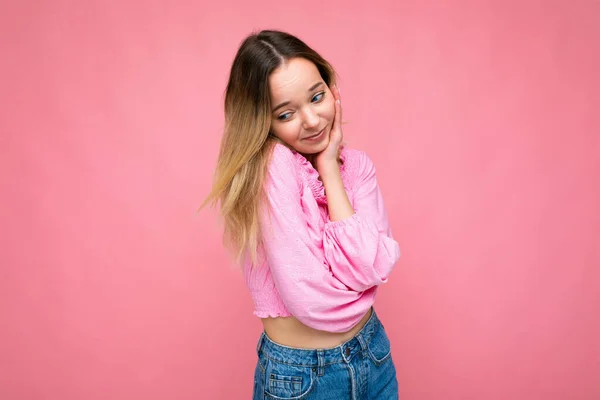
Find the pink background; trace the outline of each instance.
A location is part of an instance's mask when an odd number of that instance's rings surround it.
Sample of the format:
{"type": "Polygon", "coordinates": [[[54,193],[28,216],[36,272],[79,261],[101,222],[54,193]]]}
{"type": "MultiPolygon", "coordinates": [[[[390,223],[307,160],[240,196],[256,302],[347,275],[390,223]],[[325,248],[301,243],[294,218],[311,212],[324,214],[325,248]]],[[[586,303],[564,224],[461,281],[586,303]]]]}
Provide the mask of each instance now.
{"type": "Polygon", "coordinates": [[[600,5],[599,1],[390,1],[368,6],[362,2],[308,1],[297,3],[266,1],[94,2],[13,0],[0,5],[0,133],[1,243],[0,262],[0,399],[250,399],[256,344],[261,328],[241,277],[223,250],[214,211],[195,211],[208,191],[222,127],[222,97],[230,64],[241,38],[255,29],[276,28],[296,33],[330,60],[339,71],[349,145],[366,150],[376,162],[392,225],[404,253],[391,280],[380,292],[376,307],[391,335],[402,399],[599,399],[600,395],[600,5]]]}

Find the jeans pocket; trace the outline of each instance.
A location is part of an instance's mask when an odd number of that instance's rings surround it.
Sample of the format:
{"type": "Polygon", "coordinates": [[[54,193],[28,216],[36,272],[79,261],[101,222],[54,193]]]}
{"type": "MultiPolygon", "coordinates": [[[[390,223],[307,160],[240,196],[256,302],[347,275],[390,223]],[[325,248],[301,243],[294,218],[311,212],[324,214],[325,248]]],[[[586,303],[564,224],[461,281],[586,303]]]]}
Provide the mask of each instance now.
{"type": "Polygon", "coordinates": [[[372,336],[367,345],[368,349],[369,356],[375,365],[380,365],[390,359],[391,353],[391,344],[383,325],[378,324],[372,336]]]}
{"type": "Polygon", "coordinates": [[[267,363],[266,374],[265,394],[268,399],[300,400],[306,398],[313,388],[314,382],[314,377],[311,367],[293,365],[277,362],[269,359],[267,363]]]}

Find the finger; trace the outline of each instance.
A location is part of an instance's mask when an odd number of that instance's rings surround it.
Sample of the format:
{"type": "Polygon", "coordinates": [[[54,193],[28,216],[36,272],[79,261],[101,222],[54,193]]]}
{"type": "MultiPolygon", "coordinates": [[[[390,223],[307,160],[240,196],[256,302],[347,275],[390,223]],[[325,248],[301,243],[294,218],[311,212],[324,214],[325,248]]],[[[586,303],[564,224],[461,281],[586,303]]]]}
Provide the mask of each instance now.
{"type": "Polygon", "coordinates": [[[335,99],[335,108],[334,125],[333,129],[341,129],[341,103],[339,99],[335,99]]]}
{"type": "Polygon", "coordinates": [[[330,86],[330,90],[335,100],[341,99],[340,98],[340,92],[338,86],[337,88],[337,84],[333,84],[330,86]]]}
{"type": "Polygon", "coordinates": [[[340,128],[341,128],[342,120],[342,113],[341,100],[339,97],[336,101],[336,115],[338,118],[338,120],[340,128]]]}

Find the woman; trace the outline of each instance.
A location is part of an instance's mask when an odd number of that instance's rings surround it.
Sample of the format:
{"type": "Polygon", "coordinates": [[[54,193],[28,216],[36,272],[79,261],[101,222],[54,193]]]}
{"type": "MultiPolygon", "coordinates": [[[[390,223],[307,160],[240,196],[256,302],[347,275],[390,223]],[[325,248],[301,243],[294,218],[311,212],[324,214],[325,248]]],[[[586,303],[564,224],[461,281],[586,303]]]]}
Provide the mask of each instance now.
{"type": "Polygon", "coordinates": [[[262,31],[246,38],[240,46],[231,68],[225,101],[226,122],[212,191],[206,202],[218,202],[225,225],[225,240],[244,267],[244,275],[255,305],[254,314],[262,319],[264,330],[257,345],[258,359],[255,372],[254,399],[397,399],[398,392],[395,368],[391,356],[389,339],[372,306],[378,286],[385,283],[400,254],[399,246],[392,236],[372,161],[366,154],[343,146],[342,117],[340,92],[335,83],[335,73],[330,64],[298,38],[280,31],[262,31]]]}

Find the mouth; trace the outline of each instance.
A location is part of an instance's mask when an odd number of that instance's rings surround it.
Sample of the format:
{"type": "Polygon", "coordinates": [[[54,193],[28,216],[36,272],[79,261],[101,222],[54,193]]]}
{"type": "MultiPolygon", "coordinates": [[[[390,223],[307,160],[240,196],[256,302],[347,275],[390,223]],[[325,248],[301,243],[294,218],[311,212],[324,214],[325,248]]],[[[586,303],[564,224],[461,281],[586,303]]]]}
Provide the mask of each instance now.
{"type": "Polygon", "coordinates": [[[317,141],[321,139],[326,129],[326,127],[325,126],[322,130],[315,134],[311,136],[304,138],[304,140],[309,141],[317,141]]]}

